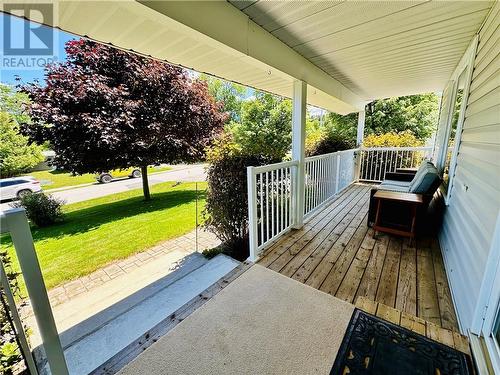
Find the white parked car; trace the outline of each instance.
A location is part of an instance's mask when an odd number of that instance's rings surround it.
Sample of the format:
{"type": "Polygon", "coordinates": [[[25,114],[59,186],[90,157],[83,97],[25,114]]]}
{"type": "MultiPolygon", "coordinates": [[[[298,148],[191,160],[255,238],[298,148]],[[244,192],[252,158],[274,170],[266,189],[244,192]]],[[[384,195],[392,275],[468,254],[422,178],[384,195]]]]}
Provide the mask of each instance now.
{"type": "Polygon", "coordinates": [[[38,192],[42,191],[39,181],[34,178],[30,176],[26,176],[22,177],[18,177],[2,179],[0,181],[0,200],[13,199],[18,199],[27,194],[33,192],[38,192]]]}

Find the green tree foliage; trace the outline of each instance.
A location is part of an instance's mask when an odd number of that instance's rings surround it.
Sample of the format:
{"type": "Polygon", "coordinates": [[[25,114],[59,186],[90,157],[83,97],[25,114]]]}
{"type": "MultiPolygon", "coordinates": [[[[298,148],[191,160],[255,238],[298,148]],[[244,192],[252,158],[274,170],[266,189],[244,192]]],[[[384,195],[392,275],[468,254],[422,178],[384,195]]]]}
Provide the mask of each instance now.
{"type": "Polygon", "coordinates": [[[42,148],[34,144],[29,142],[28,138],[20,134],[19,123],[30,123],[30,118],[25,110],[29,102],[28,96],[24,93],[16,91],[13,87],[4,84],[0,84],[0,173],[3,178],[17,175],[26,172],[44,159],[41,153],[42,148]]]}
{"type": "MultiPolygon", "coordinates": [[[[366,106],[365,131],[365,135],[410,131],[419,139],[424,141],[430,137],[435,129],[438,117],[438,99],[436,94],[427,94],[397,97],[373,101],[366,106]]],[[[345,138],[355,142],[357,129],[357,114],[354,113],[344,116],[333,113],[327,115],[327,125],[332,131],[340,134],[345,138]]]]}
{"type": "Polygon", "coordinates": [[[222,104],[222,111],[229,114],[228,121],[240,121],[242,105],[247,90],[244,86],[220,79],[203,74],[199,78],[207,83],[209,93],[215,100],[217,102],[222,104]]]}
{"type": "Polygon", "coordinates": [[[2,111],[0,114],[0,173],[2,178],[11,177],[28,171],[37,164],[44,160],[41,150],[42,148],[36,144],[30,143],[28,138],[20,134],[19,129],[19,124],[15,121],[14,116],[2,111]]]}
{"type": "Polygon", "coordinates": [[[234,141],[243,154],[250,155],[262,155],[274,159],[283,159],[289,151],[291,147],[291,128],[292,106],[290,100],[281,98],[265,93],[257,93],[254,99],[243,102],[240,122],[233,122],[227,127],[227,131],[232,135],[234,141]]]}
{"type": "Polygon", "coordinates": [[[393,131],[398,132],[410,130],[417,138],[424,140],[429,138],[435,129],[437,123],[438,109],[438,100],[436,95],[432,94],[423,94],[419,95],[405,96],[374,101],[368,105],[366,111],[367,117],[366,122],[369,133],[381,134],[393,131]]]}
{"type": "Polygon", "coordinates": [[[31,103],[27,94],[16,90],[11,86],[3,84],[0,84],[0,108],[1,112],[6,112],[10,114],[13,118],[13,120],[19,124],[28,123],[30,122],[30,118],[25,108],[31,103]]]}

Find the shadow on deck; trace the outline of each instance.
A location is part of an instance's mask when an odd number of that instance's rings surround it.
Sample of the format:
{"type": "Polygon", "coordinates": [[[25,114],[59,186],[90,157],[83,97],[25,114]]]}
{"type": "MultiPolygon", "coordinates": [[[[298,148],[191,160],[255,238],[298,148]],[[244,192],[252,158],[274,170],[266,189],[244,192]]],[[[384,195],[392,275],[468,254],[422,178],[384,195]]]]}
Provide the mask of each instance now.
{"type": "Polygon", "coordinates": [[[379,234],[373,239],[373,229],[367,226],[367,219],[370,185],[353,184],[342,192],[336,199],[308,219],[303,228],[287,233],[268,249],[260,260],[259,264],[315,288],[352,303],[360,296],[395,308],[450,330],[459,330],[437,237],[420,237],[410,245],[409,240],[390,235],[379,234]]]}

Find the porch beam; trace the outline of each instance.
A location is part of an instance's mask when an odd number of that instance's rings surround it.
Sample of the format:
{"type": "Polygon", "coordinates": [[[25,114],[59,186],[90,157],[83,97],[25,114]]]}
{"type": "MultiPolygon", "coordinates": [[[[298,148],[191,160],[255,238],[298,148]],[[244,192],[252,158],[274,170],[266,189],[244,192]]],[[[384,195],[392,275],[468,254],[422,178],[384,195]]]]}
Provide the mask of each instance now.
{"type": "Polygon", "coordinates": [[[304,212],[305,174],[305,139],[306,135],[305,131],[306,119],[307,84],[303,81],[298,80],[293,83],[293,97],[292,120],[292,159],[298,162],[298,167],[294,168],[294,176],[295,188],[292,192],[292,196],[294,203],[294,208],[293,212],[294,218],[294,223],[293,227],[296,229],[303,227],[304,212]]]}

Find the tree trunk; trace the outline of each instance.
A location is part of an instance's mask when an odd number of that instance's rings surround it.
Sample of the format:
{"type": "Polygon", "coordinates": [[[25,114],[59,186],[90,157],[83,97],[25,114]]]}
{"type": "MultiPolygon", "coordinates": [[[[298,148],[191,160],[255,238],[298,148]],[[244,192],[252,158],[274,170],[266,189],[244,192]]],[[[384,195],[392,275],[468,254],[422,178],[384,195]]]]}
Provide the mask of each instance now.
{"type": "Polygon", "coordinates": [[[146,201],[151,199],[148,181],[147,170],[147,166],[141,166],[141,172],[142,178],[143,190],[144,198],[146,201]]]}

